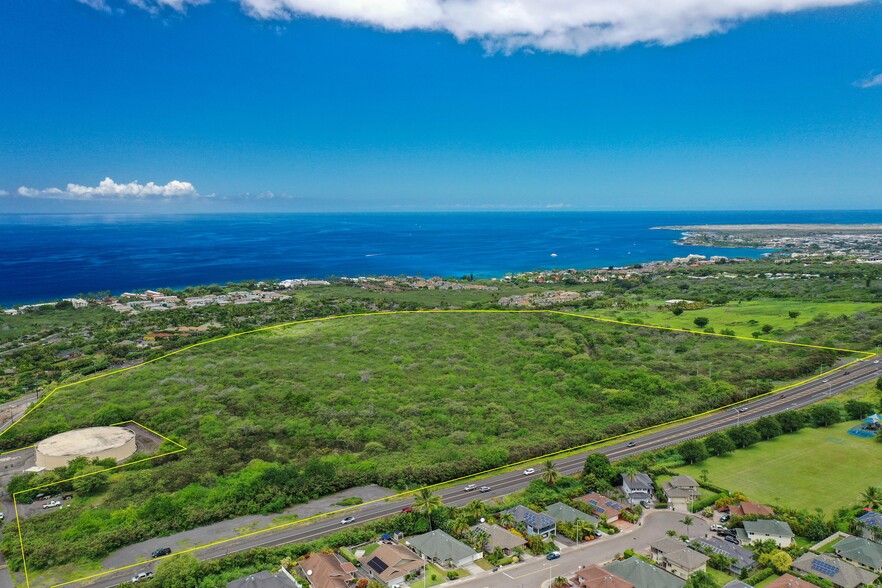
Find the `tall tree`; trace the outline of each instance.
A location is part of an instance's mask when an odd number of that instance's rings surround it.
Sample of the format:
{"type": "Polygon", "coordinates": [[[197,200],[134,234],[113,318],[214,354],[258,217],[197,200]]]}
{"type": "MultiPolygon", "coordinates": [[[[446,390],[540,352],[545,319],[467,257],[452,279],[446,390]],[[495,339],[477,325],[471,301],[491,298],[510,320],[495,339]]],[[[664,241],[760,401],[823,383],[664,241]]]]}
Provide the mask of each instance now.
{"type": "Polygon", "coordinates": [[[606,455],[601,453],[592,453],[586,457],[583,473],[586,477],[590,475],[595,476],[597,480],[602,480],[608,483],[612,483],[616,482],[617,471],[612,465],[606,455]]]}
{"type": "Polygon", "coordinates": [[[882,507],[882,491],[880,488],[873,486],[868,486],[861,494],[861,502],[862,506],[875,510],[882,507]]]}
{"type": "Polygon", "coordinates": [[[414,501],[414,508],[417,512],[427,515],[430,531],[432,528],[432,515],[443,507],[443,500],[429,488],[422,488],[416,493],[414,501]]]}
{"type": "Polygon", "coordinates": [[[686,535],[688,536],[689,531],[689,527],[693,525],[694,523],[694,517],[690,516],[691,515],[686,515],[680,522],[685,525],[686,531],[686,535]]]}
{"type": "Polygon", "coordinates": [[[550,485],[554,485],[560,478],[560,474],[555,467],[553,460],[547,460],[544,465],[544,470],[542,473],[541,478],[546,484],[550,485]]]}

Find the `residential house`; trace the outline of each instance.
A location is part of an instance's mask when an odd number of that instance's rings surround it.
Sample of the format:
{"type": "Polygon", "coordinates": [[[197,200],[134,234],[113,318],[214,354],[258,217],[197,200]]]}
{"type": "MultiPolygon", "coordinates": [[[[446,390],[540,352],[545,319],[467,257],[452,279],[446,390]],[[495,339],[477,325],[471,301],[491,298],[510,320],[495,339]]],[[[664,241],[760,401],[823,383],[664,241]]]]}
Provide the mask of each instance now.
{"type": "Polygon", "coordinates": [[[830,581],[838,588],[854,588],[865,585],[872,585],[878,577],[876,574],[839,559],[826,555],[808,552],[794,561],[791,568],[804,574],[811,574],[830,581]]]}
{"type": "Polygon", "coordinates": [[[662,490],[671,509],[680,512],[689,512],[689,506],[700,497],[700,493],[698,489],[698,484],[692,477],[683,475],[678,475],[662,484],[662,490]]]}
{"type": "Polygon", "coordinates": [[[262,571],[237,580],[232,581],[227,584],[227,588],[299,588],[299,584],[294,579],[286,570],[282,569],[277,573],[273,574],[267,571],[262,571]]]}
{"type": "Polygon", "coordinates": [[[882,538],[882,514],[872,511],[868,511],[857,519],[862,529],[862,536],[869,539],[874,540],[882,538]]]}
{"type": "Polygon", "coordinates": [[[524,538],[509,531],[498,525],[485,523],[481,523],[472,527],[472,535],[482,534],[482,550],[488,554],[493,553],[497,548],[501,549],[504,555],[508,556],[517,548],[525,546],[527,542],[524,538]]]}
{"type": "Polygon", "coordinates": [[[868,568],[878,573],[882,572],[882,545],[861,537],[848,536],[839,541],[834,547],[836,554],[846,561],[868,568]]]}
{"type": "Polygon", "coordinates": [[[556,520],[550,516],[536,512],[522,505],[519,505],[513,508],[508,509],[502,512],[512,515],[517,523],[523,523],[526,527],[527,533],[531,535],[539,535],[543,537],[552,536],[556,534],[556,520]]]}
{"type": "Polygon", "coordinates": [[[752,543],[758,541],[773,540],[779,547],[784,548],[790,546],[793,541],[794,534],[786,522],[769,519],[762,519],[753,521],[743,521],[743,529],[736,529],[737,538],[743,543],[752,543]]]}
{"type": "Polygon", "coordinates": [[[686,581],[655,566],[638,557],[633,557],[623,560],[617,560],[603,566],[603,569],[628,582],[636,588],[683,588],[686,581]]]}
{"type": "Polygon", "coordinates": [[[424,561],[412,551],[399,544],[382,544],[370,554],[363,557],[359,560],[363,565],[362,570],[371,578],[388,585],[403,583],[406,576],[421,569],[424,565],[424,561]]]}
{"type": "Polygon", "coordinates": [[[704,554],[691,548],[685,543],[677,539],[668,537],[650,545],[650,551],[652,558],[659,566],[677,576],[686,579],[697,571],[706,571],[706,563],[710,558],[704,554]]]}
{"type": "Polygon", "coordinates": [[[756,516],[769,517],[774,516],[774,510],[767,506],[753,502],[743,501],[738,504],[730,505],[728,508],[729,515],[733,516],[742,517],[756,515],[756,516]]]}
{"type": "Polygon", "coordinates": [[[311,555],[306,559],[301,561],[299,566],[312,587],[317,588],[348,588],[354,584],[356,580],[354,576],[356,569],[354,565],[332,553],[320,553],[311,555]]]}
{"type": "Polygon", "coordinates": [[[785,574],[766,585],[766,588],[816,588],[815,585],[804,580],[798,578],[790,574],[785,574]]]}
{"type": "Polygon", "coordinates": [[[442,530],[435,530],[431,532],[413,537],[408,541],[408,545],[418,554],[442,566],[449,568],[460,568],[481,558],[482,554],[454,538],[442,530]]]}
{"type": "Polygon", "coordinates": [[[751,551],[740,546],[716,537],[696,538],[691,543],[692,547],[706,553],[710,552],[720,554],[729,558],[733,561],[728,570],[735,575],[740,575],[744,569],[751,570],[757,565],[755,558],[755,554],[751,551]]]}
{"type": "Polygon", "coordinates": [[[578,588],[636,588],[633,584],[596,565],[592,565],[578,570],[571,580],[571,584],[578,588]]]}
{"type": "Polygon", "coordinates": [[[619,519],[621,512],[628,508],[624,505],[596,492],[593,492],[577,498],[579,500],[591,506],[594,510],[594,514],[603,518],[609,523],[614,522],[619,519]]]}
{"type": "Polygon", "coordinates": [[[649,503],[653,499],[654,489],[654,485],[648,474],[638,472],[634,475],[622,474],[622,489],[630,505],[636,505],[645,502],[649,503]]]}
{"type": "Polygon", "coordinates": [[[571,507],[561,502],[557,502],[547,507],[544,513],[557,521],[564,521],[573,524],[578,520],[590,523],[594,525],[600,523],[600,518],[571,507]]]}

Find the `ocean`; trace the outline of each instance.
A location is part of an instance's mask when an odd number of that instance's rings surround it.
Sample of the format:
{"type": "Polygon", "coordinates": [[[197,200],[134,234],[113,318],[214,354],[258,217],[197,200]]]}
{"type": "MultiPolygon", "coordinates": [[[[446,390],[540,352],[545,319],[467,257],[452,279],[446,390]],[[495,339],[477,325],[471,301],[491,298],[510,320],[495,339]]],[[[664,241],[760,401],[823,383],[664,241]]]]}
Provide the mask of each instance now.
{"type": "Polygon", "coordinates": [[[326,276],[395,275],[500,277],[508,273],[542,269],[603,267],[664,259],[690,254],[758,257],[763,252],[750,249],[725,249],[675,246],[676,231],[648,230],[657,225],[744,223],[882,222],[882,211],[785,211],[777,212],[533,212],[166,215],[6,215],[0,219],[0,306],[43,301],[106,290],[113,294],[140,289],[219,283],[249,279],[321,278],[326,276]]]}

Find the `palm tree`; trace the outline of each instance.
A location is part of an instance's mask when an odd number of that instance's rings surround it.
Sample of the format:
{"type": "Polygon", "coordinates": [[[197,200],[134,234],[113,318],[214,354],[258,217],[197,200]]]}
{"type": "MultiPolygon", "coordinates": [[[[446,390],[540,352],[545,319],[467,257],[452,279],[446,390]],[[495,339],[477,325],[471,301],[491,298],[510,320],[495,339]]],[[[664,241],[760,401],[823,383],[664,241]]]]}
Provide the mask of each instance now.
{"type": "Polygon", "coordinates": [[[470,517],[476,521],[480,519],[484,515],[486,511],[486,506],[481,500],[477,500],[477,499],[470,502],[466,505],[462,509],[465,514],[470,517]]]}
{"type": "Polygon", "coordinates": [[[863,506],[874,510],[879,509],[882,504],[882,491],[880,488],[873,486],[869,486],[862,492],[861,497],[862,504],[863,506]]]}
{"type": "Polygon", "coordinates": [[[451,530],[455,536],[464,537],[469,530],[470,526],[468,521],[465,517],[461,516],[454,519],[451,524],[451,530]]]}
{"type": "Polygon", "coordinates": [[[683,523],[686,528],[686,534],[688,537],[688,531],[690,526],[694,523],[694,518],[691,516],[687,515],[679,522],[683,523]]]}
{"type": "Polygon", "coordinates": [[[416,511],[427,515],[430,531],[432,528],[432,514],[443,508],[443,502],[440,496],[436,495],[428,488],[422,488],[416,493],[413,507],[416,511]]]}
{"type": "Polygon", "coordinates": [[[666,535],[669,537],[675,537],[676,535],[677,534],[675,530],[671,529],[670,528],[667,532],[666,530],[666,535]]]}
{"type": "Polygon", "coordinates": [[[556,469],[552,460],[545,461],[545,469],[542,474],[541,478],[545,483],[549,485],[553,485],[557,482],[560,477],[559,473],[556,469]]]}
{"type": "Polygon", "coordinates": [[[512,513],[508,512],[503,512],[498,514],[499,521],[500,525],[504,527],[509,529],[516,524],[516,518],[512,513]]]}

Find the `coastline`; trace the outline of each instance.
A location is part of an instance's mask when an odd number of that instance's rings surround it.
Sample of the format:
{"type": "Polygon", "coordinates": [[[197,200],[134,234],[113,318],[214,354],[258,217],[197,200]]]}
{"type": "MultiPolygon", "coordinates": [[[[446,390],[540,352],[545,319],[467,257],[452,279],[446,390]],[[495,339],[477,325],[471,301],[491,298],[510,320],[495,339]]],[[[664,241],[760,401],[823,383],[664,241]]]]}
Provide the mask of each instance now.
{"type": "Polygon", "coordinates": [[[733,232],[746,231],[810,231],[817,232],[822,231],[867,232],[882,232],[882,224],[812,224],[789,223],[785,224],[741,224],[695,225],[653,226],[650,230],[700,231],[729,231],[733,232]]]}

